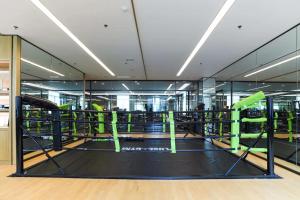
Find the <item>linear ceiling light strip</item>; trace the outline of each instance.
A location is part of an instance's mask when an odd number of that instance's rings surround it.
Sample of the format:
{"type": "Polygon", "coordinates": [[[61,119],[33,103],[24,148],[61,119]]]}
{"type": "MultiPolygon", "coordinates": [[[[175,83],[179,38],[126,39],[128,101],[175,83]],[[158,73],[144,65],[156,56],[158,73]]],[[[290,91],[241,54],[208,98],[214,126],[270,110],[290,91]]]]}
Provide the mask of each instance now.
{"type": "Polygon", "coordinates": [[[291,61],[296,59],[300,57],[300,55],[299,55],[292,57],[288,59],[284,60],[274,64],[261,69],[248,74],[243,77],[248,77],[261,72],[267,70],[271,68],[273,68],[277,66],[291,61]]]}
{"type": "Polygon", "coordinates": [[[83,93],[79,92],[78,93],[72,92],[62,91],[57,88],[46,86],[41,84],[37,84],[24,82],[24,83],[21,84],[24,85],[40,89],[43,89],[51,91],[55,91],[59,93],[70,95],[79,96],[83,95],[83,93]]]}
{"type": "Polygon", "coordinates": [[[274,93],[266,94],[266,96],[274,96],[286,94],[289,92],[276,92],[274,93]]]}
{"type": "Polygon", "coordinates": [[[89,49],[72,33],[69,29],[52,14],[39,0],[31,0],[32,3],[37,7],[50,19],[63,31],[76,43],[91,57],[108,72],[111,76],[115,76],[115,75],[100,59],[89,49]]]}
{"type": "Polygon", "coordinates": [[[170,91],[170,87],[171,88],[173,84],[170,84],[164,93],[165,95],[168,91],[169,89],[170,91]]]}
{"type": "Polygon", "coordinates": [[[204,44],[210,35],[214,30],[225,15],[227,12],[231,7],[235,1],[236,0],[227,0],[210,25],[200,40],[187,59],[178,72],[176,76],[179,77],[186,68],[197,53],[204,44]]]}
{"type": "Polygon", "coordinates": [[[251,91],[260,89],[270,87],[272,85],[267,85],[259,87],[258,87],[247,90],[247,91],[251,91]]]}
{"type": "Polygon", "coordinates": [[[122,86],[128,90],[131,90],[123,83],[122,82],[122,86]]]}
{"type": "Polygon", "coordinates": [[[190,84],[191,83],[186,83],[182,85],[178,90],[183,90],[189,86],[190,84]]]}
{"type": "Polygon", "coordinates": [[[32,65],[42,69],[56,74],[63,77],[64,75],[56,71],[50,69],[38,64],[26,59],[22,58],[20,59],[24,62],[32,65]]]}

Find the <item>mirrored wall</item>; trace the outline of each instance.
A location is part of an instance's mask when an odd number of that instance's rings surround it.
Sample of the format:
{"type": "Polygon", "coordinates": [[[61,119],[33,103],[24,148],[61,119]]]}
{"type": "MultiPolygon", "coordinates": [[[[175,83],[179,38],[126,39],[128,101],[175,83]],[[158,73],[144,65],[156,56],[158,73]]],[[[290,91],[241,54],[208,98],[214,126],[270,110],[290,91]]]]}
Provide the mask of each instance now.
{"type": "Polygon", "coordinates": [[[299,112],[300,90],[299,86],[300,54],[300,27],[296,26],[235,62],[218,73],[213,76],[216,80],[216,101],[218,105],[224,107],[224,105],[230,106],[241,99],[259,91],[263,91],[266,96],[272,97],[274,103],[275,119],[274,123],[275,129],[274,150],[275,156],[284,160],[298,165],[300,164],[299,121],[299,112]]]}
{"type": "Polygon", "coordinates": [[[22,95],[29,95],[47,99],[59,105],[67,104],[71,105],[73,109],[79,109],[83,107],[84,103],[84,74],[70,65],[43,50],[28,42],[22,39],[21,44],[21,91],[22,95]]]}

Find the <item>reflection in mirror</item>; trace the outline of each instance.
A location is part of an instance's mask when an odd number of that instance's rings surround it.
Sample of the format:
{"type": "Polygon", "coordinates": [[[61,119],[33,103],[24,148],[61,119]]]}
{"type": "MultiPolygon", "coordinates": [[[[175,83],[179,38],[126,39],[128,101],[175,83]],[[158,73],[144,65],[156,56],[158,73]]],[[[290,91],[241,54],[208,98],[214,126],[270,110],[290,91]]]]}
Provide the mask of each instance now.
{"type": "Polygon", "coordinates": [[[83,108],[84,104],[84,97],[83,93],[84,89],[83,84],[83,73],[48,53],[44,51],[30,43],[22,39],[21,46],[22,55],[21,60],[21,93],[24,95],[28,95],[35,96],[40,98],[47,99],[59,105],[69,104],[73,109],[83,108]]]}
{"type": "Polygon", "coordinates": [[[87,81],[86,95],[85,98],[90,109],[93,103],[103,106],[105,110],[109,110],[146,111],[167,111],[171,110],[176,111],[184,111],[193,110],[196,106],[198,102],[198,98],[197,94],[198,88],[198,82],[182,81],[111,81],[87,81]]]}
{"type": "MultiPolygon", "coordinates": [[[[299,119],[300,99],[299,76],[300,50],[299,27],[295,27],[273,40],[243,57],[214,75],[216,79],[216,106],[219,108],[226,106],[231,106],[240,100],[253,94],[260,91],[264,92],[266,97],[272,98],[273,102],[274,116],[274,153],[277,158],[293,163],[297,165],[300,163],[299,150],[299,119]]],[[[263,118],[266,114],[265,106],[265,102],[263,102],[255,107],[249,108],[242,112],[243,116],[249,118],[259,117],[263,118]]],[[[264,123],[241,123],[240,125],[242,130],[250,133],[261,132],[264,126],[264,123]]],[[[249,145],[256,141],[257,138],[251,139],[241,139],[242,145],[249,145]]],[[[262,139],[257,144],[258,148],[266,145],[266,141],[262,139]]]]}
{"type": "MultiPolygon", "coordinates": [[[[73,67],[26,41],[22,39],[21,44],[21,95],[29,95],[44,100],[50,101],[57,105],[60,113],[60,127],[62,132],[70,134],[71,130],[75,134],[79,132],[85,132],[85,125],[81,123],[70,123],[69,120],[74,119],[80,120],[84,119],[84,115],[78,115],[73,113],[73,110],[84,109],[84,77],[83,73],[73,67]]],[[[26,105],[24,110],[27,110],[23,113],[24,125],[27,131],[31,131],[35,136],[24,134],[23,141],[24,149],[26,149],[25,153],[39,153],[40,149],[39,146],[41,146],[46,149],[51,148],[53,144],[53,137],[48,135],[55,129],[53,123],[49,121],[49,116],[51,116],[52,112],[44,110],[38,107],[26,105]],[[37,148],[36,141],[40,144],[37,148]],[[34,141],[31,137],[34,137],[34,141]]],[[[63,136],[61,142],[68,143],[75,139],[63,136]]]]}

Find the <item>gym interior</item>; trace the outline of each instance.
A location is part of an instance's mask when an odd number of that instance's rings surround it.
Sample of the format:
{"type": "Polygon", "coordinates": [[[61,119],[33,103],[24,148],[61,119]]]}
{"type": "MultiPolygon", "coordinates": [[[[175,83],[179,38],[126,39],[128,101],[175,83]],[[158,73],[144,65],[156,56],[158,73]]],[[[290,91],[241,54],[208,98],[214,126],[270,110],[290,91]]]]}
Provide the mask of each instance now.
{"type": "Polygon", "coordinates": [[[300,175],[300,118],[300,27],[299,0],[280,1],[236,0],[170,1],[124,0],[50,1],[44,0],[12,1],[0,0],[3,7],[0,17],[0,199],[222,199],[226,198],[233,199],[299,199],[300,175]]]}

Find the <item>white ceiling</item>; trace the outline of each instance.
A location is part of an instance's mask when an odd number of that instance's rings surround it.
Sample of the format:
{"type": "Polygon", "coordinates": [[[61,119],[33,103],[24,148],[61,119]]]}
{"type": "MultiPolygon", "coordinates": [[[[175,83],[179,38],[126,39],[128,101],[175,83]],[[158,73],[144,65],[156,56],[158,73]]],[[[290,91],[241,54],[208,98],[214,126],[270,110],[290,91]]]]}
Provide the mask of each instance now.
{"type": "Polygon", "coordinates": [[[17,34],[55,55],[86,73],[86,78],[99,80],[118,79],[145,80],[147,75],[147,80],[194,80],[210,76],[259,46],[300,22],[300,0],[291,0],[285,1],[281,0],[237,0],[185,71],[180,78],[176,77],[177,72],[197,43],[223,4],[225,0],[142,0],[92,0],[40,0],[44,5],[113,71],[118,76],[113,78],[82,50],[36,7],[30,1],[6,0],[0,0],[1,9],[0,18],[0,33],[7,34],[17,34]],[[139,33],[145,66],[144,67],[138,36],[137,28],[139,33]],[[138,26],[136,27],[132,3],[133,3],[138,26]],[[20,26],[18,30],[12,29],[14,25],[20,26]],[[238,29],[237,25],[243,25],[242,31],[238,29]],[[106,29],[103,24],[109,24],[106,29]],[[125,6],[128,10],[124,11],[125,6]]]}

